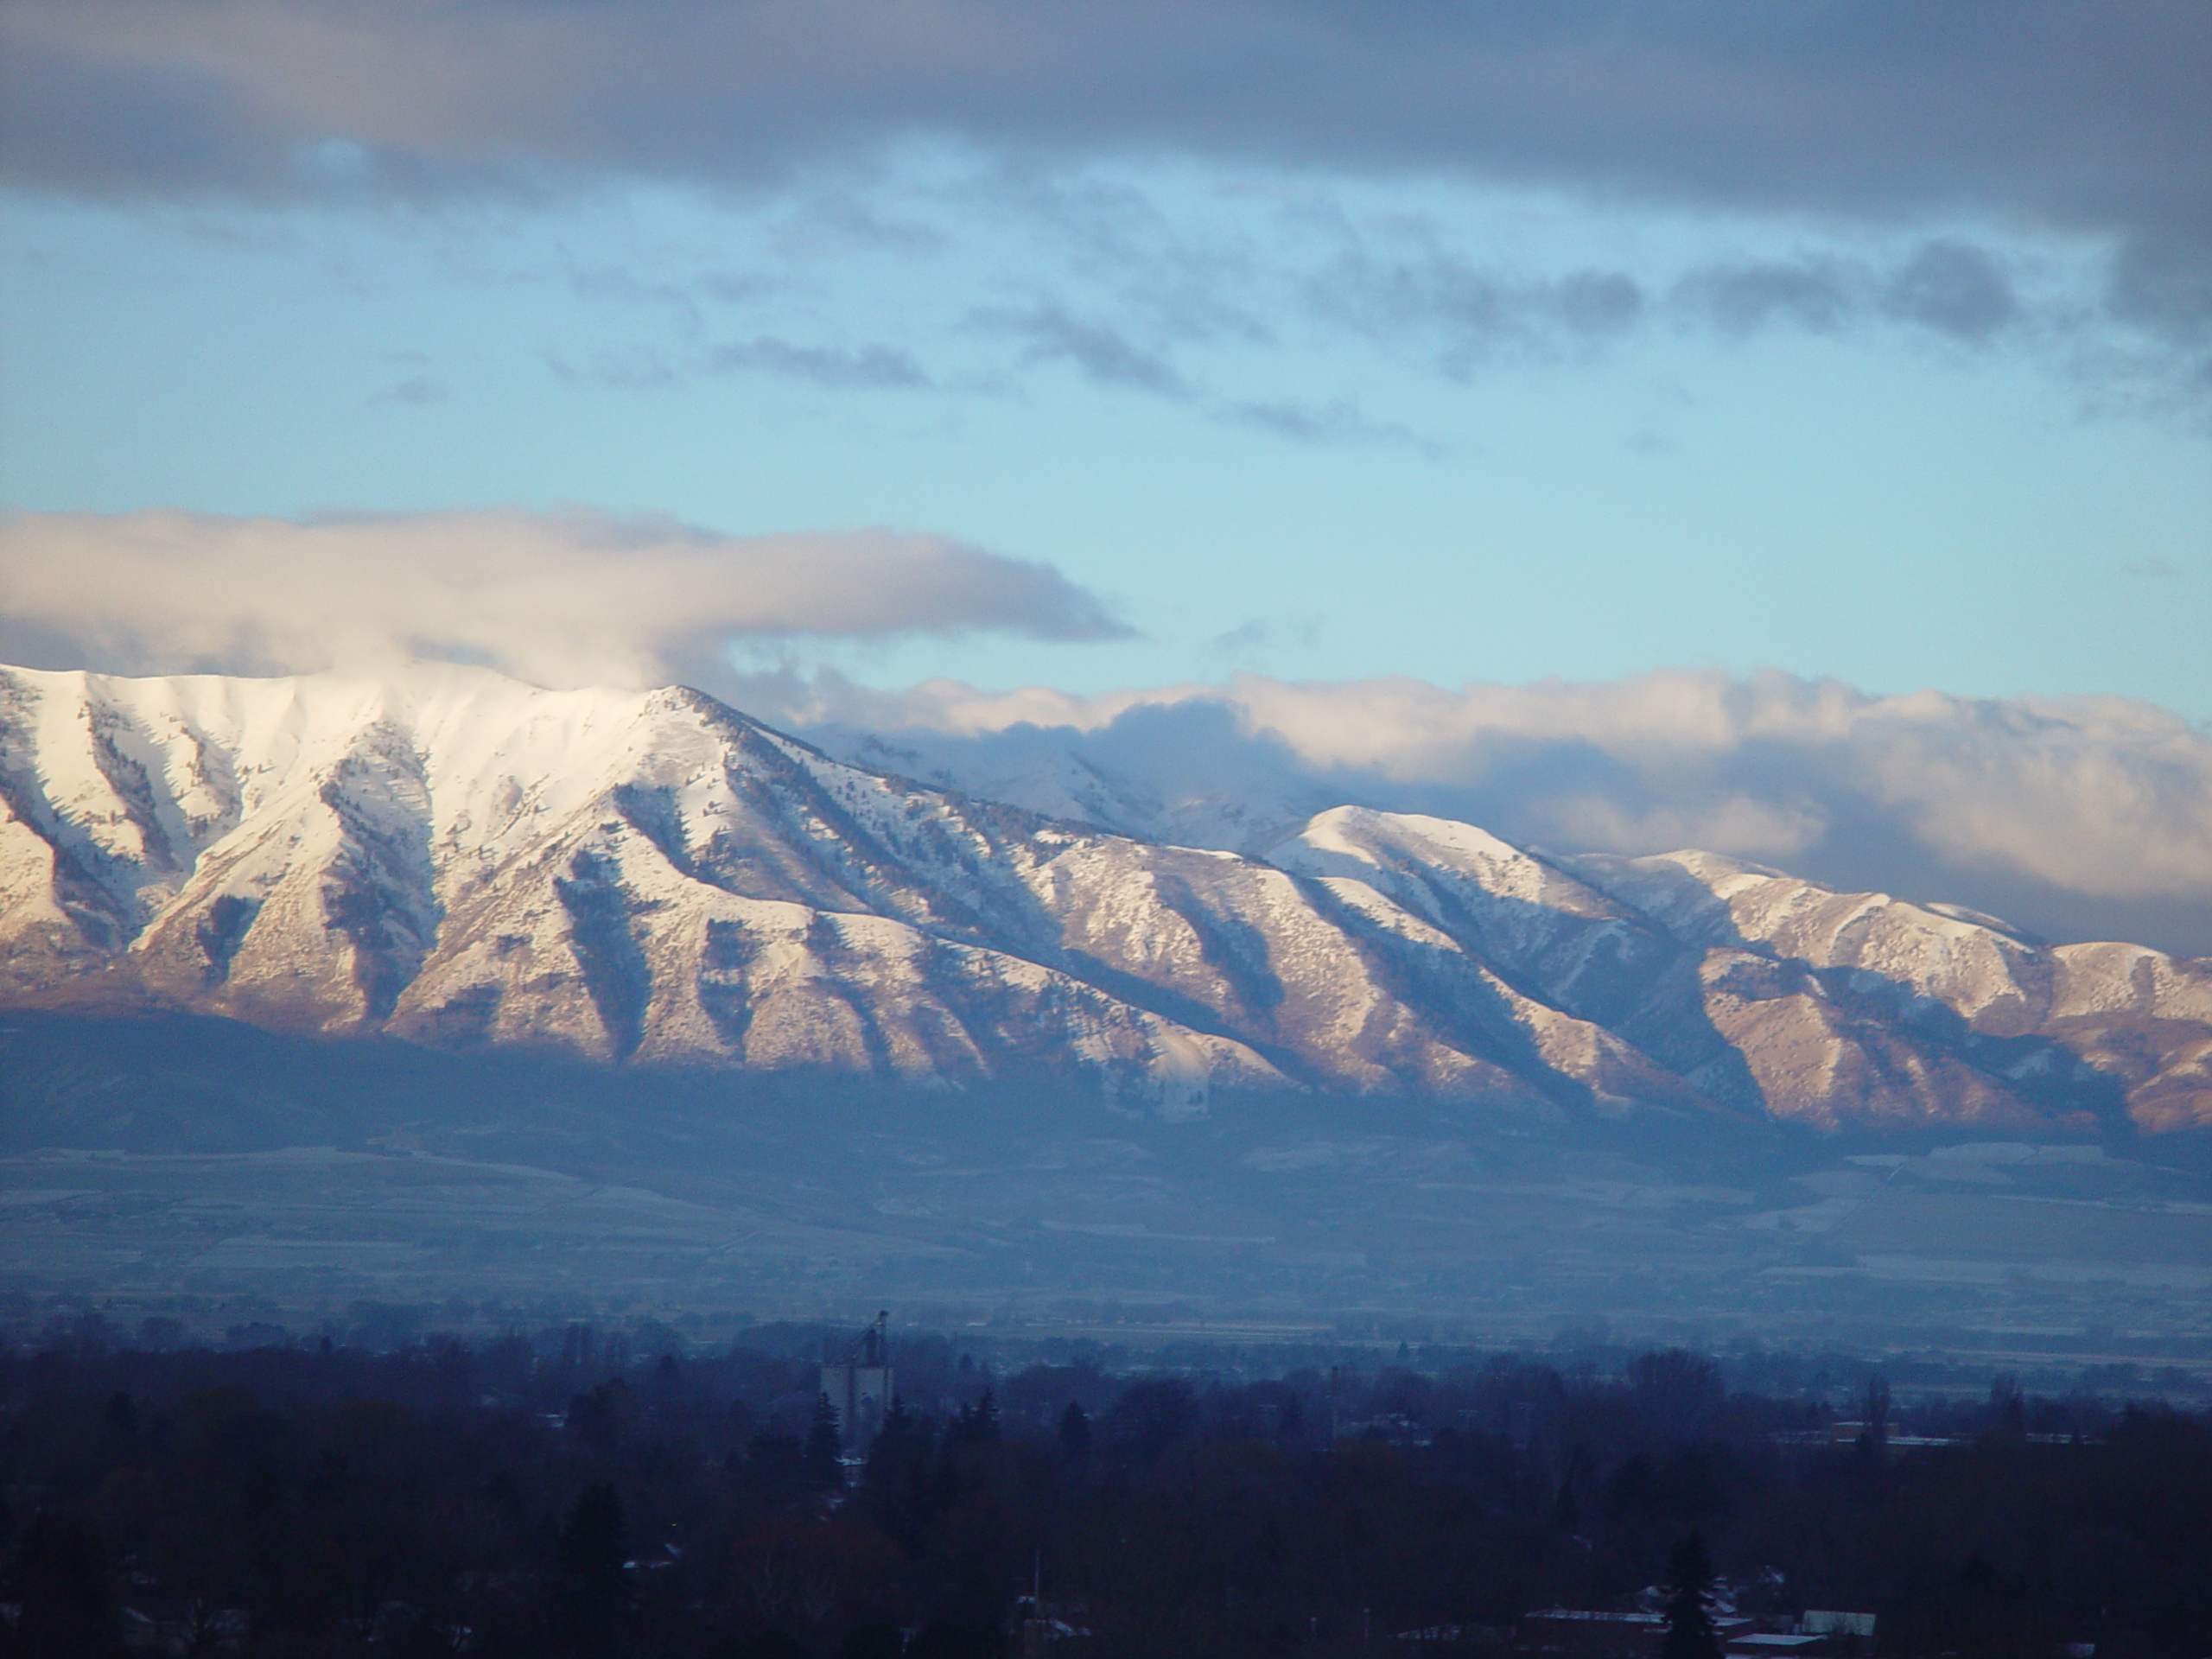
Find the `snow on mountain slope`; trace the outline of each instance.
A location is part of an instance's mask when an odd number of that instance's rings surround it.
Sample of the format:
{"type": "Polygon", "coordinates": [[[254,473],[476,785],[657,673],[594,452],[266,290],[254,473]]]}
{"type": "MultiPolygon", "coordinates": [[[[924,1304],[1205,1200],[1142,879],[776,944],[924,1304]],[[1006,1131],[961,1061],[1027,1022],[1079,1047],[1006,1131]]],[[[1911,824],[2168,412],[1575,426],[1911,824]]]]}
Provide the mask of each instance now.
{"type": "MultiPolygon", "coordinates": [[[[1879,1069],[1889,1082],[1851,1084],[1861,1098],[1901,1101],[1932,1085],[1955,1099],[1962,1116],[2001,1118],[2016,1104],[1989,1088],[2103,1080],[2122,1093],[2138,1125],[2155,1129],[2212,1124],[2212,966],[2120,943],[2049,946],[2012,931],[1999,920],[1952,906],[1915,904],[1879,893],[1846,893],[1715,854],[1686,851],[1640,859],[1584,855],[1559,861],[1569,870],[1694,944],[1804,970],[1806,984],[1789,995],[1824,997],[1838,1010],[1821,1023],[1845,1017],[1881,1034],[1891,1052],[1879,1069]],[[1933,1084],[1916,1080],[1930,1065],[1939,1068],[1933,1084]]],[[[1776,998],[1722,993],[1726,1003],[1707,997],[1713,1021],[1749,1058],[1774,1046],[1751,1033],[1781,1016],[1764,1008],[1776,998]]],[[[1707,971],[1709,983],[1749,985],[1773,970],[1763,966],[1749,980],[1707,971]]],[[[1815,1012],[1811,1003],[1789,1002],[1797,1026],[1815,1012]]]]}
{"type": "Polygon", "coordinates": [[[2212,980],[2205,967],[2116,944],[2047,949],[1972,914],[1831,890],[1701,853],[1641,860],[1541,857],[1462,823],[1343,807],[1321,813],[1260,859],[1116,835],[846,765],[690,690],[544,692],[480,670],[418,665],[386,679],[130,679],[0,670],[0,999],[83,1007],[165,1006],[339,1036],[381,1032],[432,1045],[540,1044],[606,1061],[816,1068],[935,1084],[1053,1073],[1179,1109],[1217,1085],[1408,1092],[1515,1112],[1737,1111],[1835,1125],[2048,1123],[2121,1100],[2145,1128],[2212,1122],[2212,980]]]}
{"type": "Polygon", "coordinates": [[[1388,925],[1344,926],[1327,895],[1275,868],[1229,855],[1136,842],[916,787],[840,764],[690,691],[541,693],[475,670],[418,668],[381,685],[328,677],[263,682],[9,674],[0,762],[13,815],[0,957],[16,996],[83,1002],[147,1001],[340,1035],[381,1030],[434,1043],[537,1042],[607,1058],[818,1066],[951,1083],[1029,1068],[1083,1071],[1118,1088],[1187,1099],[1212,1083],[1423,1090],[1547,1112],[1618,1093],[1549,1033],[1560,1016],[1485,992],[1429,1006],[1396,989],[1426,947],[1388,925]]]}
{"type": "Polygon", "coordinates": [[[1355,877],[1387,893],[1555,1005],[1597,1020],[1622,1016],[1647,991],[1653,979],[1681,955],[1681,945],[1641,916],[1562,870],[1467,823],[1347,806],[1324,812],[1264,855],[1285,869],[1355,877]]]}
{"type": "Polygon", "coordinates": [[[1568,861],[1600,887],[1643,908],[1683,938],[1715,946],[1756,940],[1784,957],[1819,968],[1847,970],[1853,988],[1889,997],[1903,1014],[1926,1017],[1941,1008],[1986,1035],[2009,1036],[2033,1030],[2050,1011],[2050,952],[2008,931],[1997,920],[1956,909],[1940,911],[1874,893],[1844,893],[1718,855],[1684,852],[1634,860],[1589,856],[1568,861]]]}
{"type": "MultiPolygon", "coordinates": [[[[1109,1081],[1181,1098],[1214,1081],[1280,1082],[1272,1066],[1235,1040],[1192,1032],[1046,968],[868,914],[845,878],[870,863],[866,845],[824,847],[834,791],[785,799],[742,759],[775,762],[788,783],[807,754],[688,691],[543,693],[480,671],[422,668],[384,685],[336,678],[131,680],[12,672],[0,684],[0,775],[10,810],[0,911],[0,967],[11,990],[86,1001],[144,999],[269,1024],[346,1033],[382,1028],[439,1041],[533,1040],[598,1056],[821,1065],[930,1078],[989,1076],[1026,1054],[1107,1073],[1109,1081]],[[1042,1026],[1051,1040],[1006,1041],[1042,1026]]],[[[848,809],[887,817],[884,786],[859,776],[836,778],[848,809]]],[[[944,906],[879,872],[903,909],[925,917],[944,906]]]]}

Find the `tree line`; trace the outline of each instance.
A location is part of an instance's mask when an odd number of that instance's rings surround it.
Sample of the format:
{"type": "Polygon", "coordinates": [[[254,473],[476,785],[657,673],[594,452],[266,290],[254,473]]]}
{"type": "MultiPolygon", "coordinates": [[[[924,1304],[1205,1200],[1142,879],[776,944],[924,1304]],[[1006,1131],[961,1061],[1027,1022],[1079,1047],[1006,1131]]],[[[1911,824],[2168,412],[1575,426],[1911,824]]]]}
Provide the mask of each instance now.
{"type": "Polygon", "coordinates": [[[162,1351],[67,1341],[0,1351],[0,1655],[649,1656],[668,1659],[953,1659],[1045,1650],[1071,1659],[1505,1653],[1531,1610],[1661,1605],[1692,1538],[1744,1611],[1844,1607],[1876,1611],[1881,1654],[2025,1658],[2094,1641],[2100,1659],[2212,1653],[2212,1417],[2156,1405],[2029,1398],[2001,1382],[1980,1401],[1892,1403],[1877,1385],[1854,1407],[1865,1429],[1839,1439],[1821,1404],[1728,1391],[1711,1362],[1681,1351],[1646,1354],[1605,1376],[1510,1356],[1434,1373],[1394,1365],[1252,1378],[1039,1364],[1001,1376],[940,1339],[894,1345],[899,1396],[870,1448],[847,1447],[810,1358],[765,1347],[656,1352],[574,1328],[478,1343],[437,1338],[385,1353],[324,1344],[162,1351]]]}

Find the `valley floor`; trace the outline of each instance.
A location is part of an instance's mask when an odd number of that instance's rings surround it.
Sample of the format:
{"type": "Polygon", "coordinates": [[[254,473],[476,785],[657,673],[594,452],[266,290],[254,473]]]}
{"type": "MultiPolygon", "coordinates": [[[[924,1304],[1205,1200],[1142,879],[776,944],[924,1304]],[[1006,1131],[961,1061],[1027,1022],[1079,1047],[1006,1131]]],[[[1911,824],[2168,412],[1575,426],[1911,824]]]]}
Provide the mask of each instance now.
{"type": "Polygon", "coordinates": [[[726,1080],[473,1071],[458,1061],[326,1048],[182,1021],[160,1053],[125,1055],[68,1025],[16,1022],[0,1158],[0,1287],[22,1313],[60,1298],[123,1310],[248,1303],[308,1325],[364,1301],[512,1310],[513,1318],[623,1311],[847,1317],[890,1305],[920,1320],[1115,1340],[1190,1334],[1230,1341],[1408,1331],[1440,1340],[1529,1342],[1601,1322],[1624,1339],[1978,1352],[1997,1363],[2171,1366],[2212,1382],[2212,1179],[2177,1141],[2109,1146],[1953,1141],[1882,1150],[1796,1134],[1761,1141],[1586,1125],[1548,1135],[1504,1132],[1475,1116],[1375,1101],[1218,1100],[1207,1117],[1174,1123],[1062,1097],[731,1091],[726,1080]]]}

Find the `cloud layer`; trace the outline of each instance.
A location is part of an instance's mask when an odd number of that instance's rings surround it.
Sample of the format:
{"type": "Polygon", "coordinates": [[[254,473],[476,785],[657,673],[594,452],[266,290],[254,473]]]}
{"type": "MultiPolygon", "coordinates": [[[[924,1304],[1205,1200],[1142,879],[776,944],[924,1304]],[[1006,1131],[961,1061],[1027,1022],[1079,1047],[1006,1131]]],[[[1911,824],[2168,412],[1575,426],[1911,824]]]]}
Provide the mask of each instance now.
{"type": "Polygon", "coordinates": [[[1733,854],[1839,884],[1973,904],[2059,938],[2123,938],[2212,955],[2212,738],[2165,711],[2131,700],[1972,700],[1929,692],[1889,697],[1774,673],[1740,681],[1713,672],[1662,671],[1608,683],[1439,687],[1403,678],[1320,685],[1242,676],[1225,687],[1189,686],[1081,698],[1039,688],[1000,696],[942,681],[897,693],[868,691],[835,678],[756,677],[726,688],[751,707],[860,759],[1048,809],[1122,820],[1117,826],[1252,848],[1315,810],[1347,801],[1469,819],[1510,838],[1565,849],[1649,853],[1691,845],[1733,854]]]}
{"type": "Polygon", "coordinates": [[[1443,687],[1408,679],[1300,683],[1262,677],[1081,696],[1039,686],[1000,694],[943,680],[896,691],[870,690],[830,673],[734,674],[723,650],[735,638],[1005,632],[1068,641],[1127,632],[1099,601],[1050,569],[941,540],[881,531],[734,538],[656,518],[620,518],[579,510],[548,515],[503,511],[291,522],[157,511],[117,516],[18,514],[0,520],[0,661],[125,671],[301,671],[427,655],[484,662],[544,684],[693,683],[864,763],[1160,838],[1256,849],[1317,810],[1348,801],[1471,820],[1516,841],[1568,850],[1647,852],[1703,846],[1840,884],[1969,903],[2057,938],[2120,938],[2212,955],[2212,737],[2160,709],[2120,698],[2048,700],[1873,696],[1832,681],[1666,671],[1608,683],[1443,687]]]}
{"type": "Polygon", "coordinates": [[[577,509],[548,515],[503,511],[365,517],[303,523],[155,511],[121,515],[17,514],[0,520],[0,658],[31,665],[96,665],[118,671],[310,671],[426,655],[481,661],[544,684],[642,683],[709,676],[724,644],[743,636],[957,634],[993,630],[1058,641],[1127,635],[1102,602],[1051,569],[938,538],[881,531],[732,538],[658,518],[620,518],[577,509]]]}
{"type": "Polygon", "coordinates": [[[14,0],[2,150],[16,181],[83,193],[333,195],[530,188],[608,175],[741,185],[918,133],[1045,152],[1185,153],[1364,171],[1417,168],[1732,210],[1891,217],[1965,213],[2109,234],[2126,247],[2114,295],[2142,314],[2199,327],[2212,321],[2212,147],[2203,143],[2212,88],[2212,12],[2191,0],[1968,0],[1936,9],[1909,3],[1651,6],[1592,0],[1376,6],[1354,0],[1135,0],[1105,7],[1042,7],[996,0],[594,0],[362,4],[337,0],[14,0]]]}

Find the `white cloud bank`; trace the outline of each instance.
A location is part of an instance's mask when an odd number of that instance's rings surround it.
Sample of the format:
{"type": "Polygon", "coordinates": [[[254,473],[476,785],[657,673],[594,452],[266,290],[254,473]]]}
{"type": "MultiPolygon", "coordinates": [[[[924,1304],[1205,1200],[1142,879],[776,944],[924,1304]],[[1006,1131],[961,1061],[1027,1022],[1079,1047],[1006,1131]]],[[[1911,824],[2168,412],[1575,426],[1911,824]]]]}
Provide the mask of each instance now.
{"type": "Polygon", "coordinates": [[[940,539],[877,531],[741,538],[579,510],[548,515],[505,511],[298,522],[155,512],[118,516],[20,514],[0,519],[0,661],[128,672],[369,670],[410,654],[480,661],[543,684],[691,683],[864,762],[1140,834],[1255,849],[1319,809],[1347,802],[1464,818],[1516,841],[1567,850],[1656,851],[1703,846],[1840,884],[1970,904],[2058,938],[2119,938],[2212,955],[2212,736],[2166,711],[2127,699],[1969,699],[1929,692],[1891,697],[1786,676],[1662,671],[1607,683],[1440,687],[1404,678],[1306,684],[1262,677],[1082,696],[1040,687],[998,694],[947,681],[880,692],[828,674],[733,675],[721,650],[739,637],[1006,632],[1071,641],[1126,632],[1099,601],[1051,569],[940,539]]]}
{"type": "Polygon", "coordinates": [[[1454,690],[1403,678],[1321,685],[1242,676],[1230,683],[1076,696],[1039,688],[996,695],[942,681],[894,693],[870,691],[832,677],[759,677],[728,688],[755,711],[875,761],[1052,809],[1057,798],[1145,829],[1147,817],[1189,837],[1254,847],[1284,821],[1343,800],[1465,818],[1513,839],[1562,849],[1647,853],[1697,845],[1827,880],[1979,906],[2058,938],[2124,937],[2195,954],[2212,952],[2212,737],[2165,710],[2127,699],[1967,699],[1930,691],[1891,697],[1770,672],[1741,681],[1716,672],[1662,671],[1601,683],[1471,684],[1454,690]]]}
{"type": "Polygon", "coordinates": [[[1127,634],[1102,602],[1051,569],[935,537],[882,531],[733,537],[657,517],[619,518],[580,509],[552,513],[495,511],[352,518],[309,522],[154,511],[120,515],[19,513],[0,520],[0,658],[32,665],[97,665],[116,671],[297,671],[371,666],[412,655],[481,661],[543,684],[652,683],[705,674],[732,638],[805,634],[862,636],[998,631],[1069,641],[1127,634]]]}

